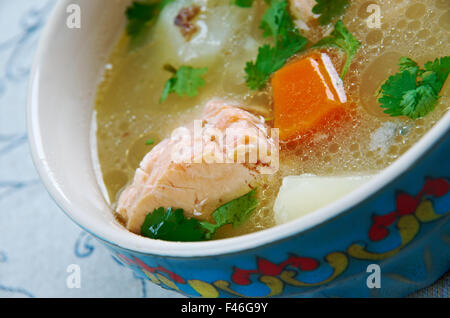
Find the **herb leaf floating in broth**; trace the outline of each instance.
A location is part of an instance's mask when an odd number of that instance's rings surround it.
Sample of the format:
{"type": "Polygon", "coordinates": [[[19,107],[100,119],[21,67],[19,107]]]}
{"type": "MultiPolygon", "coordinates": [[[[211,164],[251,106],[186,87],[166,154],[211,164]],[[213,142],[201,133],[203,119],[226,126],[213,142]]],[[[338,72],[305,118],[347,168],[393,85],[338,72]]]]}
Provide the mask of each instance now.
{"type": "Polygon", "coordinates": [[[169,65],[165,65],[164,69],[174,74],[166,83],[161,97],[159,102],[163,102],[167,98],[170,93],[175,93],[181,97],[185,95],[192,97],[196,96],[200,87],[204,86],[205,82],[201,76],[207,72],[208,68],[195,68],[188,66],[181,66],[177,71],[173,66],[169,65]]]}
{"type": "Polygon", "coordinates": [[[272,0],[261,21],[260,27],[264,32],[264,37],[273,36],[275,43],[274,48],[267,44],[259,48],[256,62],[247,62],[245,67],[246,77],[246,81],[249,88],[253,90],[262,89],[266,84],[271,74],[281,68],[291,56],[304,49],[307,43],[307,39],[300,35],[293,22],[288,9],[288,4],[286,0],[282,1],[278,0],[272,0]]]}
{"type": "Polygon", "coordinates": [[[381,103],[381,107],[385,109],[384,113],[394,116],[406,116],[412,119],[423,117],[434,109],[439,99],[439,94],[447,78],[450,71],[450,56],[438,58],[425,64],[425,69],[420,69],[417,63],[406,57],[402,57],[399,62],[399,68],[400,72],[388,78],[381,87],[380,92],[381,97],[377,100],[381,103]]]}
{"type": "Polygon", "coordinates": [[[168,208],[166,212],[163,207],[156,209],[147,215],[141,229],[141,234],[147,237],[155,239],[160,239],[170,241],[200,241],[210,239],[219,228],[225,225],[230,224],[237,226],[244,222],[255,209],[258,205],[258,201],[255,197],[256,189],[253,189],[252,191],[221,206],[215,210],[212,214],[215,224],[207,222],[200,222],[193,218],[187,218],[184,214],[182,209],[176,209],[168,208]]]}
{"type": "Polygon", "coordinates": [[[128,21],[126,29],[128,35],[133,38],[136,38],[154,22],[158,16],[161,10],[168,4],[175,0],[163,0],[161,1],[152,2],[144,1],[136,1],[131,4],[126,10],[126,14],[128,21]]]}
{"type": "Polygon", "coordinates": [[[439,59],[435,59],[433,62],[427,62],[424,67],[426,71],[422,74],[422,79],[424,83],[431,85],[437,94],[440,92],[450,72],[450,56],[446,56],[439,59]]]}
{"type": "Polygon", "coordinates": [[[264,32],[263,36],[266,37],[272,36],[276,41],[281,40],[289,34],[295,27],[289,12],[288,9],[288,5],[287,1],[272,1],[271,4],[262,17],[260,24],[260,27],[264,32]]]}
{"type": "Polygon", "coordinates": [[[399,63],[398,62],[400,72],[407,71],[408,71],[413,74],[414,74],[419,71],[419,67],[417,63],[411,59],[407,57],[404,56],[400,58],[399,63]]]}
{"type": "Polygon", "coordinates": [[[234,5],[244,8],[251,8],[253,4],[253,0],[234,0],[234,5]]]}
{"type": "Polygon", "coordinates": [[[341,20],[339,20],[336,24],[334,29],[330,36],[326,37],[322,39],[313,46],[316,47],[335,47],[343,50],[346,54],[346,61],[342,73],[341,78],[344,77],[350,65],[353,58],[360,47],[361,43],[349,32],[341,20]]]}
{"type": "Polygon", "coordinates": [[[250,89],[255,90],[264,88],[271,74],[281,68],[292,55],[304,48],[307,39],[293,37],[291,41],[280,43],[275,47],[270,47],[269,45],[265,45],[259,48],[257,58],[255,63],[251,62],[247,62],[245,70],[247,74],[246,82],[250,89]]]}
{"type": "Polygon", "coordinates": [[[318,18],[320,25],[326,25],[330,23],[334,17],[341,16],[345,11],[349,4],[349,0],[316,0],[316,4],[311,11],[315,14],[320,14],[320,17],[318,18]]]}
{"type": "Polygon", "coordinates": [[[176,209],[168,208],[166,212],[163,207],[161,207],[148,214],[141,228],[141,234],[144,236],[155,239],[160,239],[170,241],[199,241],[204,240],[205,234],[198,220],[191,218],[189,219],[185,217],[182,209],[176,209]]]}
{"type": "Polygon", "coordinates": [[[221,206],[212,213],[213,220],[217,223],[213,224],[208,222],[201,222],[202,227],[206,230],[206,238],[210,239],[215,232],[221,227],[228,224],[232,224],[233,227],[238,226],[247,220],[250,215],[255,209],[259,203],[256,197],[256,188],[252,190],[252,191],[221,206]]]}

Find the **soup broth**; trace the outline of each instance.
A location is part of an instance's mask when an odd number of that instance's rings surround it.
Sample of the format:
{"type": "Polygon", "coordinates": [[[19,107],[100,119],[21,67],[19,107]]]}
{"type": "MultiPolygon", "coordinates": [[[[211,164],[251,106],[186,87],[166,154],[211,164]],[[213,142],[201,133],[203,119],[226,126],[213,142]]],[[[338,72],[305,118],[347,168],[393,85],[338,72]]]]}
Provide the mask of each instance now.
{"type": "MultiPolygon", "coordinates": [[[[145,154],[178,127],[188,123],[199,117],[205,104],[213,98],[238,101],[247,109],[265,115],[269,126],[273,117],[273,103],[270,85],[264,90],[251,90],[246,86],[244,69],[247,61],[255,61],[260,46],[267,42],[259,28],[260,21],[266,7],[263,1],[256,1],[251,9],[245,9],[229,5],[230,1],[179,1],[172,6],[185,7],[193,3],[203,3],[204,9],[201,13],[212,34],[220,40],[220,45],[211,44],[204,55],[198,56],[189,48],[181,50],[176,39],[165,31],[165,9],[148,34],[144,45],[134,48],[125,34],[121,37],[106,66],[104,78],[98,89],[95,111],[95,142],[99,165],[99,180],[104,186],[106,198],[114,209],[121,190],[132,181],[135,171],[145,154]],[[181,65],[180,56],[193,67],[208,67],[204,85],[195,97],[182,97],[172,94],[161,104],[160,99],[165,83],[170,75],[164,68],[165,64],[181,65]]],[[[447,54],[450,48],[449,2],[444,0],[406,1],[390,0],[369,1],[357,0],[351,2],[342,19],[346,27],[362,44],[342,82],[353,107],[348,121],[342,126],[334,127],[294,145],[281,144],[278,170],[275,174],[260,176],[258,191],[259,206],[246,223],[239,227],[224,226],[213,238],[222,238],[245,234],[274,226],[273,205],[283,178],[290,175],[312,174],[321,176],[373,174],[388,166],[406,151],[443,116],[449,107],[450,86],[448,82],[444,85],[437,107],[424,118],[413,120],[406,117],[391,117],[383,113],[376,96],[377,91],[385,80],[397,71],[399,58],[406,55],[421,64],[447,54]],[[382,16],[380,28],[368,27],[369,4],[378,4],[382,16]]],[[[308,31],[300,31],[312,44],[331,32],[333,25],[321,26],[317,24],[308,31]]],[[[342,55],[334,49],[326,49],[337,69],[342,69],[342,55]]],[[[309,54],[310,49],[298,55],[309,54]]]]}

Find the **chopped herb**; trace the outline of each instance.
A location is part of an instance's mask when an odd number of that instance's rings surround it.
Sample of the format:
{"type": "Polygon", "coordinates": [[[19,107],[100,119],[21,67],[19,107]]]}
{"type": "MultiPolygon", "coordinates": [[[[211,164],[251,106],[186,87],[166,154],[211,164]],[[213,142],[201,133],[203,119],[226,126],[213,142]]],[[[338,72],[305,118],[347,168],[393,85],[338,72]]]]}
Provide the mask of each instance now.
{"type": "Polygon", "coordinates": [[[345,26],[340,19],[336,24],[334,29],[330,36],[323,38],[312,47],[335,47],[343,50],[346,54],[346,61],[342,73],[341,78],[344,77],[350,65],[353,58],[360,47],[361,43],[347,30],[345,26]]]}
{"type": "Polygon", "coordinates": [[[412,119],[423,117],[434,109],[439,99],[439,94],[447,78],[450,71],[450,56],[438,58],[425,64],[424,69],[420,69],[417,63],[409,58],[405,57],[400,58],[399,65],[399,72],[389,77],[381,87],[379,94],[382,96],[377,100],[381,103],[380,107],[385,108],[385,113],[394,116],[406,116],[412,119]]]}
{"type": "Polygon", "coordinates": [[[400,72],[407,71],[408,71],[413,74],[419,71],[419,67],[417,63],[411,59],[407,57],[404,56],[400,58],[399,63],[399,68],[400,72]]]}
{"type": "Polygon", "coordinates": [[[244,8],[251,8],[253,4],[253,0],[233,0],[235,1],[231,2],[237,6],[244,8]]]}
{"type": "Polygon", "coordinates": [[[149,139],[147,140],[146,141],[146,145],[152,145],[156,142],[155,141],[154,139],[149,139]]]}
{"type": "Polygon", "coordinates": [[[247,62],[245,68],[247,85],[251,90],[261,89],[265,86],[271,74],[281,68],[291,56],[305,48],[307,43],[307,39],[299,34],[293,22],[288,9],[288,4],[286,0],[273,0],[263,16],[259,27],[264,31],[264,37],[272,36],[275,42],[275,46],[271,46],[267,44],[259,48],[257,57],[255,62],[247,62]]]}
{"type": "Polygon", "coordinates": [[[246,64],[245,71],[247,75],[246,80],[247,85],[250,89],[255,90],[263,88],[266,84],[270,75],[276,70],[273,63],[276,59],[277,53],[275,48],[270,47],[270,45],[264,45],[258,49],[258,54],[256,62],[247,62],[246,64]]]}
{"type": "Polygon", "coordinates": [[[274,48],[269,45],[265,45],[259,48],[256,62],[247,62],[245,71],[247,75],[246,81],[249,88],[253,90],[262,89],[266,84],[271,74],[280,69],[292,55],[298,52],[304,48],[307,42],[306,38],[293,36],[291,41],[287,41],[279,42],[274,48]]]}
{"type": "Polygon", "coordinates": [[[167,98],[170,93],[175,93],[182,97],[185,95],[192,97],[196,96],[200,87],[204,86],[205,82],[201,76],[207,72],[208,68],[195,68],[188,66],[181,66],[177,71],[173,66],[169,65],[165,65],[164,69],[174,74],[166,83],[164,87],[160,102],[162,102],[167,98]]]}
{"type": "Polygon", "coordinates": [[[135,38],[139,36],[144,31],[148,29],[157,18],[160,12],[166,5],[170,3],[175,0],[164,0],[160,1],[135,1],[128,7],[126,11],[126,15],[128,22],[126,29],[127,33],[130,37],[135,38]]]}
{"type": "Polygon", "coordinates": [[[270,5],[265,12],[260,23],[260,27],[264,32],[264,37],[274,36],[272,37],[277,41],[283,37],[287,35],[287,33],[295,29],[295,27],[289,12],[288,9],[288,5],[287,1],[272,1],[270,5]]]}
{"type": "Polygon", "coordinates": [[[153,20],[157,16],[158,8],[158,3],[133,2],[126,10],[126,14],[128,21],[126,29],[128,35],[132,37],[136,36],[142,32],[146,28],[147,24],[153,20]]]}
{"type": "Polygon", "coordinates": [[[320,25],[326,25],[330,23],[333,19],[333,18],[341,16],[345,11],[349,4],[349,0],[316,0],[316,4],[311,11],[315,14],[319,14],[321,16],[318,18],[320,25]]]}
{"type": "Polygon", "coordinates": [[[217,223],[213,224],[208,222],[201,222],[202,227],[206,230],[206,238],[210,239],[215,232],[221,227],[228,224],[232,224],[234,227],[238,226],[247,220],[250,215],[258,205],[258,201],[256,198],[256,189],[254,189],[248,193],[221,206],[212,213],[213,220],[217,223]]]}
{"type": "Polygon", "coordinates": [[[193,218],[186,218],[182,209],[173,210],[172,208],[169,208],[165,211],[162,207],[155,210],[147,215],[141,229],[141,234],[150,238],[171,241],[200,241],[205,239],[205,233],[201,226],[199,221],[193,218]]]}
{"type": "Polygon", "coordinates": [[[165,211],[162,207],[153,211],[147,215],[141,228],[141,234],[150,238],[171,241],[199,241],[211,239],[217,229],[227,224],[231,224],[237,226],[243,223],[255,209],[259,202],[255,199],[256,188],[248,193],[221,206],[212,213],[212,217],[216,223],[214,224],[207,222],[200,222],[193,218],[186,218],[182,209],[175,209],[169,208],[165,211]]]}
{"type": "Polygon", "coordinates": [[[450,72],[450,56],[446,56],[439,59],[438,58],[433,61],[427,62],[424,66],[426,71],[422,75],[422,79],[424,83],[431,85],[437,94],[440,92],[450,72]]]}

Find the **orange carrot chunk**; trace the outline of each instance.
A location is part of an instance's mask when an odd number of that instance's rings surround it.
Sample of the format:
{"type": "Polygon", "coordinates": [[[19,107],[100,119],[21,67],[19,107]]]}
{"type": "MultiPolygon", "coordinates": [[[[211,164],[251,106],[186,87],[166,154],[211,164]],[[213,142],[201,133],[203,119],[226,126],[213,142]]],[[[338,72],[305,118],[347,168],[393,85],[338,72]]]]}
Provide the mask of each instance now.
{"type": "Polygon", "coordinates": [[[274,101],[274,126],[279,129],[279,134],[280,140],[289,141],[293,140],[300,136],[313,131],[319,131],[325,128],[331,123],[342,118],[342,114],[346,112],[346,95],[340,79],[329,57],[324,53],[314,53],[294,62],[288,64],[274,74],[272,81],[274,101]]]}

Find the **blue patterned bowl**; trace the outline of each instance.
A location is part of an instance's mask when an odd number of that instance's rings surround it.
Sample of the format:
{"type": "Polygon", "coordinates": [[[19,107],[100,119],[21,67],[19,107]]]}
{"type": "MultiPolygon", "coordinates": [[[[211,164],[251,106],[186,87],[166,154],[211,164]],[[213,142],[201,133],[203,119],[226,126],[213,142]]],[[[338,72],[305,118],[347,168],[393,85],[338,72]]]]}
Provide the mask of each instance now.
{"type": "Polygon", "coordinates": [[[41,40],[30,86],[28,109],[28,128],[33,159],[42,179],[51,195],[64,212],[76,223],[103,242],[117,260],[140,275],[165,288],[175,290],[187,296],[223,297],[246,296],[256,297],[277,296],[315,297],[328,296],[344,297],[405,296],[434,282],[450,268],[450,114],[446,114],[428,133],[405,154],[371,181],[338,201],[300,219],[269,229],[240,237],[208,242],[186,243],[167,242],[147,239],[131,233],[117,223],[103,197],[94,173],[97,163],[91,154],[90,131],[96,86],[102,74],[102,66],[124,25],[123,14],[126,3],[110,6],[110,0],[78,1],[83,15],[81,29],[69,29],[66,24],[68,1],[59,1],[41,40]]]}

